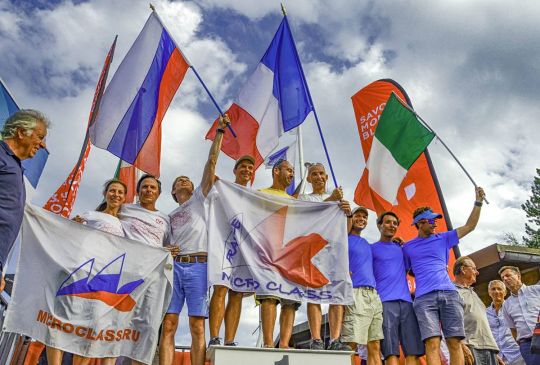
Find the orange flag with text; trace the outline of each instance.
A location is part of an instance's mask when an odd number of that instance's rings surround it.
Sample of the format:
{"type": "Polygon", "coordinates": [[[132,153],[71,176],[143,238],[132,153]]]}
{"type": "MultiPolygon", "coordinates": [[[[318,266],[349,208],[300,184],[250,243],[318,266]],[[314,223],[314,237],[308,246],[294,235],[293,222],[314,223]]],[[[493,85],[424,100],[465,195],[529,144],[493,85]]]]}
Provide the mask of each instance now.
{"type": "MultiPolygon", "coordinates": [[[[417,230],[412,224],[412,214],[415,209],[422,206],[431,206],[435,212],[443,214],[439,227],[441,231],[453,229],[451,225],[443,211],[443,197],[437,187],[435,172],[429,162],[429,155],[427,149],[410,168],[399,188],[396,202],[388,202],[371,189],[366,178],[362,178],[356,187],[354,199],[355,203],[363,206],[379,214],[385,211],[394,211],[401,220],[397,235],[406,241],[417,236],[417,230]]],[[[383,79],[370,83],[351,97],[365,162],[368,160],[371,146],[379,118],[392,91],[412,108],[410,100],[404,89],[396,81],[389,79],[383,79]]],[[[450,259],[449,268],[453,265],[455,257],[452,252],[450,259]]]]}

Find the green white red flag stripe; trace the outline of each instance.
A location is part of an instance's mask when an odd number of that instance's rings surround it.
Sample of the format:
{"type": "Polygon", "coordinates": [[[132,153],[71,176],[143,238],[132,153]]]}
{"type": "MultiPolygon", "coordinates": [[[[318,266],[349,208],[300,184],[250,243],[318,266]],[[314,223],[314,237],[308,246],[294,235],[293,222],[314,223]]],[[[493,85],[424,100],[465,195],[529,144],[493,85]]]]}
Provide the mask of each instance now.
{"type": "Polygon", "coordinates": [[[396,95],[392,93],[386,104],[377,126],[364,174],[368,174],[369,187],[390,203],[394,203],[400,186],[407,172],[412,165],[424,151],[436,135],[420,123],[413,112],[402,104],[396,95]]]}

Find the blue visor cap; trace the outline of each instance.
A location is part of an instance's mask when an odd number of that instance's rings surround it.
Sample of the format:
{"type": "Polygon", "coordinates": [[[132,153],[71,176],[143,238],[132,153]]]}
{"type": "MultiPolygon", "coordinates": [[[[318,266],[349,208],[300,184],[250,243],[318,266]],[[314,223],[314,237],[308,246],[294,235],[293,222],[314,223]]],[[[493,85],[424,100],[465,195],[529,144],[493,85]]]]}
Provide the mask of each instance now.
{"type": "Polygon", "coordinates": [[[426,210],[414,218],[413,223],[410,225],[414,225],[418,223],[418,221],[422,220],[423,219],[438,219],[442,218],[442,215],[438,213],[435,213],[430,210],[426,210]]]}

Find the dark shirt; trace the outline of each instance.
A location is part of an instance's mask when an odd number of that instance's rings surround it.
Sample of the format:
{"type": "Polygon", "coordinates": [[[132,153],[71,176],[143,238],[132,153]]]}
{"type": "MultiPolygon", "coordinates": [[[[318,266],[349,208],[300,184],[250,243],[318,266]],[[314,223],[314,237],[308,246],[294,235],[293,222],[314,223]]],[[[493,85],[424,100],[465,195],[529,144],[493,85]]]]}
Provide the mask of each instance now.
{"type": "Polygon", "coordinates": [[[0,141],[0,263],[5,266],[8,253],[11,249],[18,234],[22,220],[26,195],[25,194],[25,187],[23,177],[23,171],[20,159],[14,154],[10,148],[4,141],[0,141]]]}

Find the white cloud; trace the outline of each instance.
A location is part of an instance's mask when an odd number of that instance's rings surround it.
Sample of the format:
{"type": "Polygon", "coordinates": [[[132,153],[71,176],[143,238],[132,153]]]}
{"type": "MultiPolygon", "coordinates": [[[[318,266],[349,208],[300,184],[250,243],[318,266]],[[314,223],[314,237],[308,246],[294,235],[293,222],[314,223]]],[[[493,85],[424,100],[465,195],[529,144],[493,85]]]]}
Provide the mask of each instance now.
{"type": "MultiPolygon", "coordinates": [[[[509,10],[507,2],[498,0],[433,2],[351,1],[304,1],[285,2],[289,18],[339,183],[351,199],[364,165],[350,98],[360,88],[379,78],[393,78],[407,90],[416,109],[450,146],[479,184],[484,186],[491,204],[485,205],[476,231],[462,241],[462,253],[468,253],[496,242],[506,230],[521,238],[525,219],[519,205],[530,195],[529,186],[538,163],[540,133],[539,120],[540,50],[537,45],[539,4],[525,1],[509,10]]],[[[120,35],[112,72],[138,34],[150,12],[147,1],[99,0],[77,4],[67,1],[46,9],[23,9],[10,2],[0,1],[0,74],[22,106],[40,109],[49,115],[55,125],[48,138],[51,155],[38,190],[36,201],[42,204],[65,178],[75,162],[82,142],[94,87],[106,53],[116,33],[120,35]]],[[[244,52],[233,52],[224,34],[210,35],[204,33],[205,16],[211,12],[227,9],[233,14],[242,14],[240,29],[257,28],[267,16],[280,16],[279,1],[262,2],[223,0],[206,0],[198,3],[155,1],[156,8],[175,39],[225,109],[238,92],[232,86],[256,65],[246,64],[244,52]]],[[[209,146],[203,139],[210,122],[202,115],[216,113],[203,108],[210,102],[193,74],[189,71],[164,120],[162,163],[164,193],[159,202],[160,210],[169,211],[175,206],[168,194],[173,177],[186,173],[199,182],[209,146]]],[[[464,224],[470,212],[474,198],[472,184],[439,143],[435,141],[430,149],[454,226],[464,224]]],[[[101,184],[114,173],[117,160],[106,152],[93,148],[75,208],[77,212],[93,208],[100,200],[101,184]]],[[[326,162],[314,119],[311,115],[303,126],[306,160],[326,162]]],[[[248,297],[245,302],[239,337],[241,344],[252,345],[257,313],[248,297]]],[[[222,155],[218,165],[218,175],[231,178],[232,160],[222,155]]],[[[259,171],[255,187],[270,185],[269,172],[259,171]]],[[[378,236],[372,215],[365,236],[374,241],[378,236]]],[[[181,327],[180,335],[188,333],[185,322],[181,327]]],[[[246,52],[253,52],[254,45],[246,44],[246,52]]],[[[264,29],[270,39],[275,29],[264,29]]]]}

